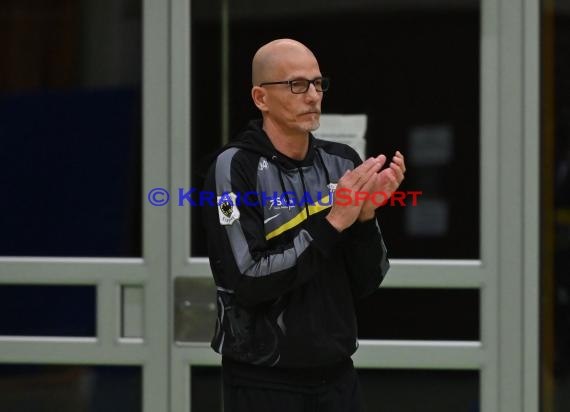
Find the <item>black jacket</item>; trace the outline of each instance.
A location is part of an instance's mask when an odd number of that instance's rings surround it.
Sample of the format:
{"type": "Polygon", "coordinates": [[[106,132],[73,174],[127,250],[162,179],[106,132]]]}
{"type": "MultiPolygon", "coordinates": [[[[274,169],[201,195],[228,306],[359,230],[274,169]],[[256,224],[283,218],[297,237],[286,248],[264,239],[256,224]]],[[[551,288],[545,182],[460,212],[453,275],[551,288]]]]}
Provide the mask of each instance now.
{"type": "Polygon", "coordinates": [[[356,152],[346,145],[319,140],[311,135],[309,151],[304,161],[295,161],[277,152],[261,128],[261,122],[255,121],[218,155],[207,176],[204,190],[216,193],[216,202],[205,210],[210,263],[217,287],[218,318],[211,348],[229,358],[246,364],[286,367],[316,367],[346,361],[358,348],[354,301],[375,291],[389,268],[385,246],[376,220],[356,224],[339,234],[325,218],[331,205],[329,191],[346,171],[362,163],[356,152]]]}

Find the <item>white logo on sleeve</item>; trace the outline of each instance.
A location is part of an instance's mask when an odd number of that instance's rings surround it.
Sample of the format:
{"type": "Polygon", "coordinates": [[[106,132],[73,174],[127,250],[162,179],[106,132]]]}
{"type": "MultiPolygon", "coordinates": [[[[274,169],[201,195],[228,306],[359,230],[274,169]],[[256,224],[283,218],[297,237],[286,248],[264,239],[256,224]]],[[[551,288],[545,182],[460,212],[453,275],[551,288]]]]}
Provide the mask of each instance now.
{"type": "Polygon", "coordinates": [[[268,168],[268,163],[266,159],[262,158],[261,159],[258,164],[258,169],[259,171],[263,171],[263,170],[268,168]]]}
{"type": "Polygon", "coordinates": [[[237,207],[236,201],[237,197],[233,192],[229,192],[217,197],[217,202],[219,215],[220,225],[230,225],[240,218],[240,213],[237,207]]]}

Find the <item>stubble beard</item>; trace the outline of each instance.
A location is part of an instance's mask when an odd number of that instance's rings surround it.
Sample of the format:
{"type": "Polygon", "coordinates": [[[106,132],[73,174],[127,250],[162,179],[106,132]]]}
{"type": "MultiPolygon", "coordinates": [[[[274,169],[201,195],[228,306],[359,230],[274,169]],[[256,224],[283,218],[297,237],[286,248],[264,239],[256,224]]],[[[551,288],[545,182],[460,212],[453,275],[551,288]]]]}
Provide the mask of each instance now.
{"type": "Polygon", "coordinates": [[[320,126],[320,121],[318,120],[314,122],[312,122],[314,123],[310,126],[308,131],[311,132],[316,131],[320,126]]]}
{"type": "Polygon", "coordinates": [[[320,113],[319,113],[314,120],[311,121],[307,128],[308,133],[309,132],[312,132],[316,130],[320,127],[320,113]]]}

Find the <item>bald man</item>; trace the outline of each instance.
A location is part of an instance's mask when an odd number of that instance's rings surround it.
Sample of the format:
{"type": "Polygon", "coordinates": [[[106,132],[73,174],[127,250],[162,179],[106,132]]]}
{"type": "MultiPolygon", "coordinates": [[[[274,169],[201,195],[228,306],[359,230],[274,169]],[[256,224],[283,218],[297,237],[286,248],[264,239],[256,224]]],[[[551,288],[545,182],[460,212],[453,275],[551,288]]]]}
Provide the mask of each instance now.
{"type": "Polygon", "coordinates": [[[247,129],[222,150],[211,167],[204,190],[216,192],[216,202],[205,209],[210,264],[217,287],[218,318],[211,348],[222,355],[225,412],[364,411],[360,388],[351,358],[358,346],[354,305],[356,301],[375,292],[389,268],[386,248],[376,218],[376,205],[370,200],[357,200],[356,193],[380,191],[393,193],[404,179],[405,165],[402,153],[396,152],[389,167],[382,169],[387,156],[372,157],[363,162],[351,147],[317,139],[310,133],[319,127],[322,100],[330,82],[321,72],[316,57],[305,45],[290,39],[279,39],[262,46],[253,57],[251,96],[263,119],[250,122],[247,129]],[[342,188],[344,196],[341,204],[337,195],[342,188]]]}

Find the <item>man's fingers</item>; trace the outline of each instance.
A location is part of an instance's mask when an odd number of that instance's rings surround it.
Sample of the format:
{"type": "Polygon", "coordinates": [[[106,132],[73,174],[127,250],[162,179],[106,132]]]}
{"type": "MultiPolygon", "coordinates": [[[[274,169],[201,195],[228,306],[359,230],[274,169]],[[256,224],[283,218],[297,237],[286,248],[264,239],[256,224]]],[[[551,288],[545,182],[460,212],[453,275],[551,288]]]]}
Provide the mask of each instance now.
{"type": "Polygon", "coordinates": [[[386,193],[395,191],[399,186],[401,182],[398,176],[396,171],[391,167],[386,169],[379,173],[378,182],[379,183],[377,187],[380,190],[386,192],[386,193]]]}
{"type": "Polygon", "coordinates": [[[360,177],[361,176],[367,176],[382,167],[382,164],[378,158],[372,158],[372,157],[363,162],[359,167],[355,168],[353,172],[358,172],[360,177]]]}
{"type": "MultiPolygon", "coordinates": [[[[368,191],[373,190],[378,183],[375,175],[380,171],[387,161],[387,157],[381,153],[379,156],[366,159],[363,163],[351,171],[346,173],[339,181],[339,187],[344,187],[354,191],[368,191]]],[[[391,185],[398,185],[404,178],[405,169],[404,156],[398,151],[397,151],[390,165],[385,171],[391,170],[389,178],[391,185]]]]}
{"type": "Polygon", "coordinates": [[[376,157],[376,158],[380,163],[380,167],[383,167],[387,159],[385,155],[382,154],[376,157]]]}
{"type": "Polygon", "coordinates": [[[354,170],[358,171],[358,175],[359,179],[355,183],[357,187],[355,188],[359,189],[363,187],[381,168],[383,164],[378,158],[371,158],[354,170]]]}
{"type": "Polygon", "coordinates": [[[401,167],[395,163],[391,163],[390,168],[390,169],[394,171],[399,182],[403,181],[404,177],[404,173],[401,167]]]}
{"type": "Polygon", "coordinates": [[[360,189],[360,191],[365,192],[371,193],[375,191],[375,188],[377,184],[376,180],[380,177],[379,176],[378,174],[374,174],[368,181],[364,183],[360,189]]]}
{"type": "MultiPolygon", "coordinates": [[[[401,169],[404,174],[406,171],[405,163],[402,155],[399,156],[397,155],[392,158],[392,162],[398,165],[401,169]]],[[[397,154],[400,152],[396,152],[397,154]]]]}
{"type": "Polygon", "coordinates": [[[350,187],[354,184],[352,183],[357,180],[357,176],[355,175],[354,174],[354,170],[347,170],[344,174],[339,180],[338,183],[338,187],[350,187]]]}
{"type": "Polygon", "coordinates": [[[343,177],[341,182],[341,186],[349,188],[353,190],[359,190],[375,173],[379,171],[382,166],[381,162],[376,158],[369,158],[364,162],[356,168],[343,177]]]}

